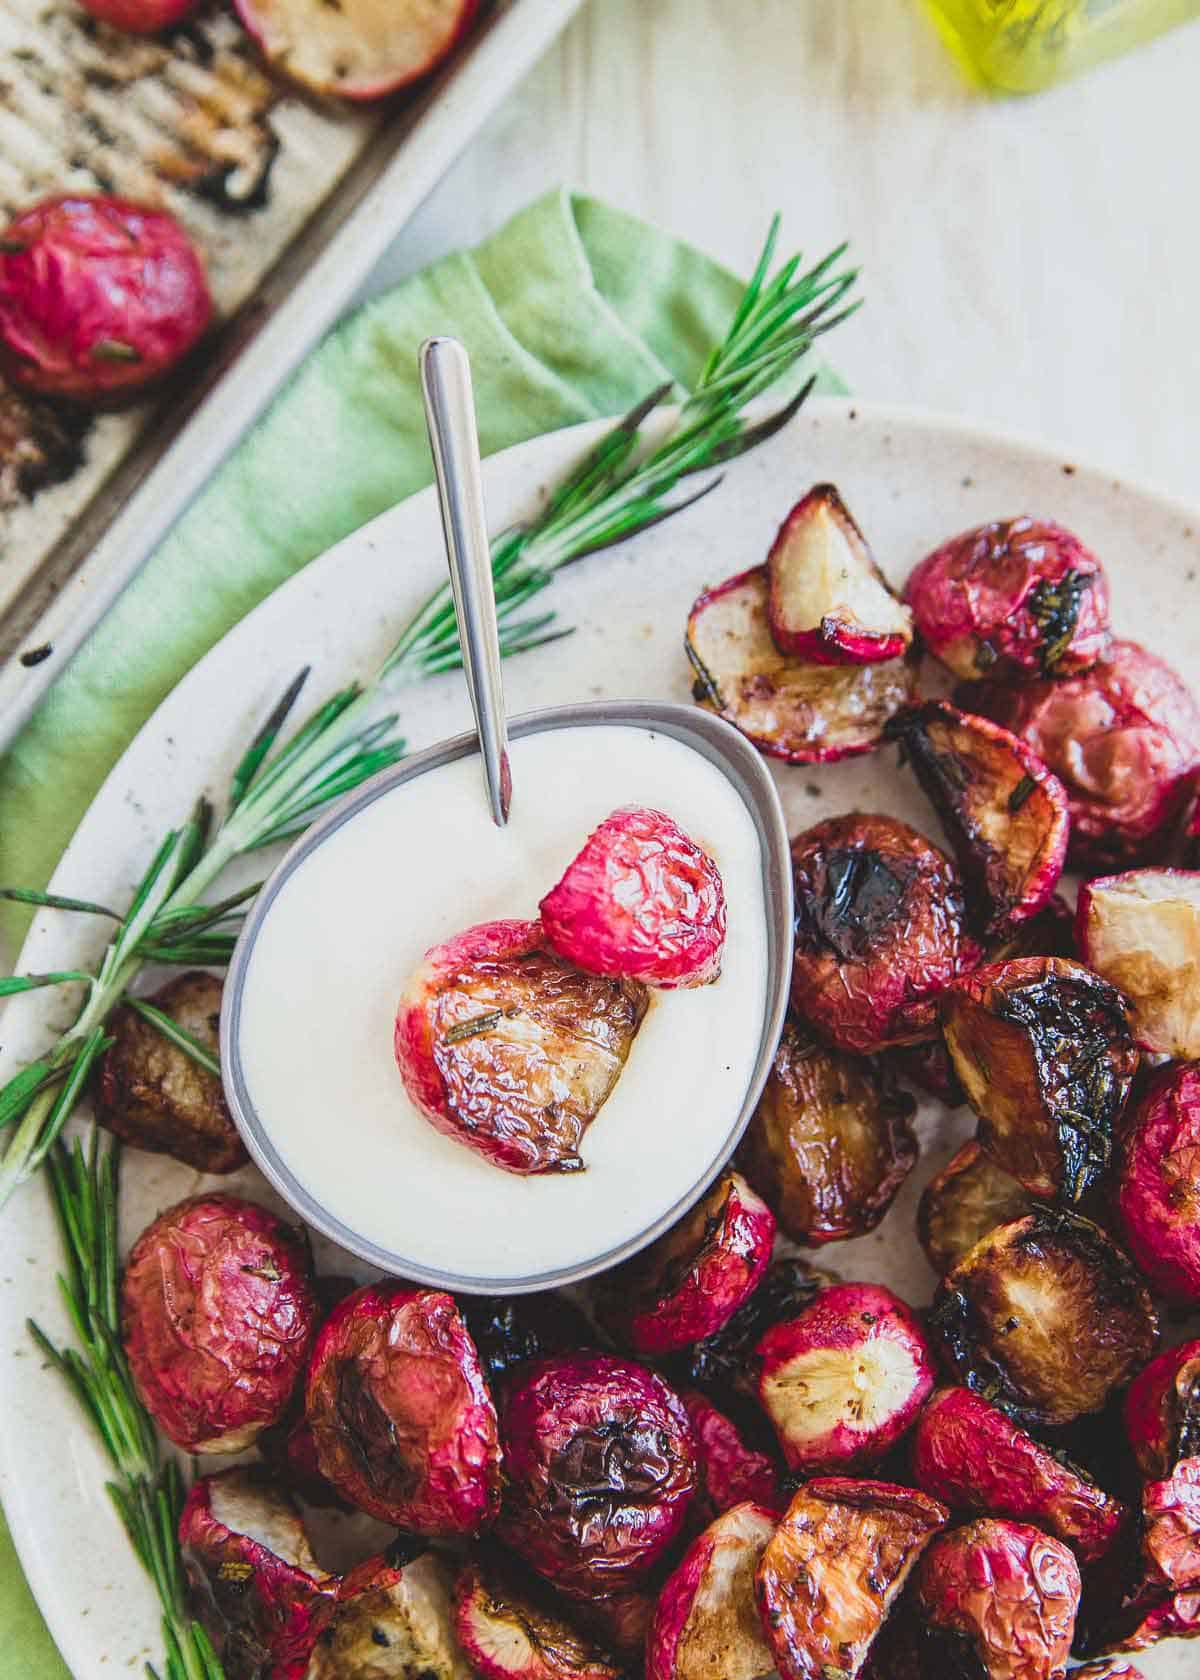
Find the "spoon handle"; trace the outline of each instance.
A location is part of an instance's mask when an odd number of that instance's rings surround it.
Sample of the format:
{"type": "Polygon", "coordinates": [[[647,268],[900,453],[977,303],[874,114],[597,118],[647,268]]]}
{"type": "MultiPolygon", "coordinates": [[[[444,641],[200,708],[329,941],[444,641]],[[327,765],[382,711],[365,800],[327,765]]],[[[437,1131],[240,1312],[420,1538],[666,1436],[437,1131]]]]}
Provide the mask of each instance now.
{"type": "Polygon", "coordinates": [[[448,336],[427,340],[420,350],[420,372],[466,678],[480,742],[485,782],[494,823],[502,828],[507,823],[511,797],[511,779],[495,598],[483,497],[478,439],[469,359],[462,344],[448,336]]]}

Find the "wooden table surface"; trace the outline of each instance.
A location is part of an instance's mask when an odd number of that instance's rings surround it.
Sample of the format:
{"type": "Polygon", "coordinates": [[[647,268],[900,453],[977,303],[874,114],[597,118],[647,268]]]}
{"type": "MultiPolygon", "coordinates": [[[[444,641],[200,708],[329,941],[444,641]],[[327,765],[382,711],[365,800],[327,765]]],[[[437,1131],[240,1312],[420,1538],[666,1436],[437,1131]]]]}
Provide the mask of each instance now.
{"type": "Polygon", "coordinates": [[[835,361],[861,396],[923,406],[1038,435],[1064,450],[1200,503],[1200,22],[1185,26],[1081,79],[1028,100],[992,100],[967,88],[916,0],[588,0],[573,26],[455,167],[396,245],[376,276],[380,285],[488,232],[532,196],[563,179],[666,226],[744,271],[776,206],[784,212],[787,242],[816,254],[846,236],[863,266],[867,308],[836,336],[835,361]]]}

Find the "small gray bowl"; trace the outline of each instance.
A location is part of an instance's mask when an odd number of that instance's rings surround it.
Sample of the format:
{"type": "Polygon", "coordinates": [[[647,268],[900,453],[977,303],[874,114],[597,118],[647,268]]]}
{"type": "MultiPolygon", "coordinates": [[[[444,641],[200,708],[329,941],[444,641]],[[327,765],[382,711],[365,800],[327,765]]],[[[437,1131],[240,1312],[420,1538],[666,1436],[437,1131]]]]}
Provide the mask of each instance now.
{"type": "Polygon", "coordinates": [[[423,1264],[420,1255],[392,1250],[360,1235],[321,1203],[297,1178],[268,1135],[250,1099],[240,1055],[240,1019],[247,968],[258,935],[281,888],[298,866],[330,836],[385,793],[430,771],[479,751],[476,733],[463,734],[417,753],[348,794],[294,844],[261,889],[232,955],[221,1012],[220,1041],[223,1081],[231,1111],[251,1157],[280,1195],[309,1226],[380,1270],[438,1288],[465,1293],[527,1293],[575,1283],[624,1261],[679,1222],[724,1167],[748,1124],[771,1067],[787,1006],[792,958],[793,902],[789,847],[783,812],[772,777],[756,750],[730,725],[699,708],[649,701],[601,701],[538,710],[512,719],[509,733],[514,738],[566,728],[625,725],[669,735],[699,752],[724,774],[749,810],[759,834],[764,895],[768,909],[766,1002],[758,1051],[740,1110],[716,1154],[697,1163],[694,1184],[637,1235],[588,1261],[513,1280],[458,1275],[423,1264]]]}

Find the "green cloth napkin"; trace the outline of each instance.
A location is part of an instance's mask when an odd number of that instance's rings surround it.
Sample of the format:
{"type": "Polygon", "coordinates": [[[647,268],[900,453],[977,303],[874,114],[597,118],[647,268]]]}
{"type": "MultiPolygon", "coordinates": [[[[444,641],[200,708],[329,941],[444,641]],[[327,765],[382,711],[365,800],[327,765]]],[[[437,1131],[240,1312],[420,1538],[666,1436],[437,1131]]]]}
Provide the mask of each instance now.
{"type": "MultiPolygon", "coordinates": [[[[0,882],[42,887],[107,773],[142,722],[203,653],[269,592],[337,540],[430,481],[431,470],[416,371],[417,347],[431,333],[453,332],[472,355],[481,442],[485,454],[561,426],[620,412],[668,377],[690,386],[710,345],[724,333],[741,285],[701,253],[611,207],[558,189],[530,206],[473,252],[450,256],[356,311],[318,347],[64,673],[0,766],[0,882]]],[[[66,1673],[22,1580],[0,1516],[0,1680],[56,1680],[66,1673]]],[[[29,917],[18,911],[6,923],[15,948],[29,917]]],[[[843,389],[826,374],[825,389],[843,389]]]]}

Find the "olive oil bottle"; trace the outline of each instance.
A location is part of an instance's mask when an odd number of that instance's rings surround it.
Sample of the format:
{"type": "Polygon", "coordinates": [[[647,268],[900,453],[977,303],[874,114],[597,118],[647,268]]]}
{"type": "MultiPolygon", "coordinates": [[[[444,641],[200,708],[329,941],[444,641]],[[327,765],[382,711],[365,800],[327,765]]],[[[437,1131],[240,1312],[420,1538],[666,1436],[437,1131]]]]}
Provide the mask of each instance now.
{"type": "Polygon", "coordinates": [[[994,92],[1025,93],[1037,91],[1140,44],[1189,18],[1200,17],[1200,0],[924,0],[943,37],[973,80],[994,92]]]}

